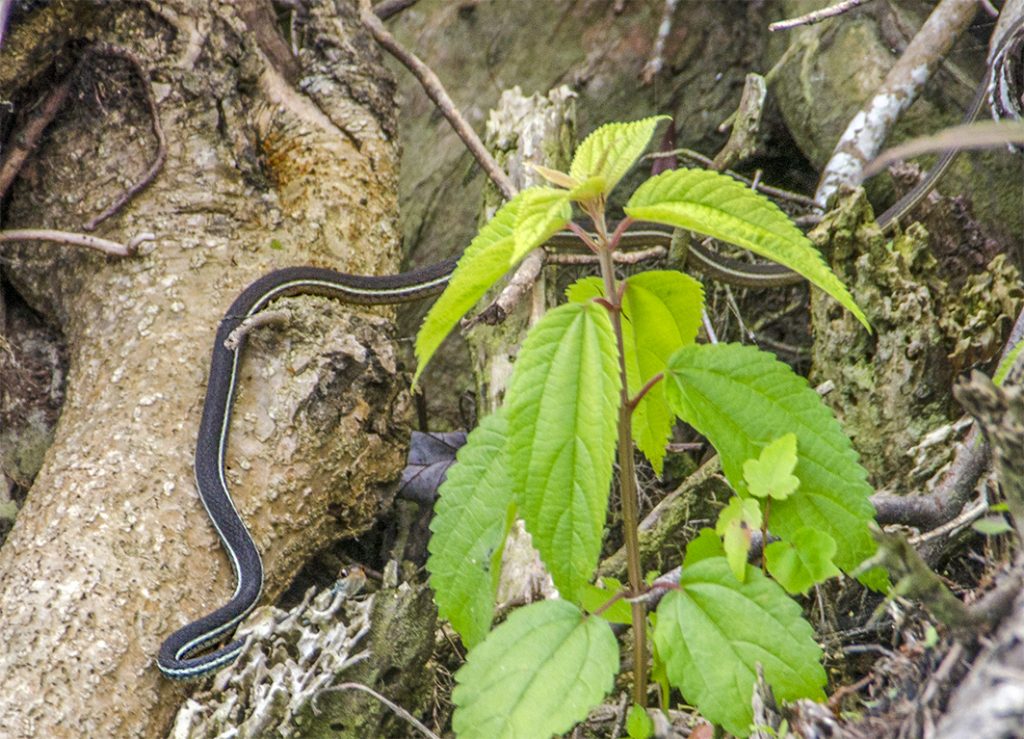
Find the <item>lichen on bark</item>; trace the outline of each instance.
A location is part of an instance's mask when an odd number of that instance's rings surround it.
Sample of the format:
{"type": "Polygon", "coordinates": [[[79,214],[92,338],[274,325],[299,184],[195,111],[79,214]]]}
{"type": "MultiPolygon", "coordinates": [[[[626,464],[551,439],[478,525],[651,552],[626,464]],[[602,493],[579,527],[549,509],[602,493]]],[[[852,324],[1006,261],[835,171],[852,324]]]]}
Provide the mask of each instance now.
{"type": "Polygon", "coordinates": [[[824,398],[838,414],[876,485],[892,492],[909,492],[915,482],[906,475],[912,467],[898,450],[911,450],[936,428],[948,423],[954,410],[949,392],[954,375],[969,364],[991,361],[1024,298],[1018,272],[998,256],[984,273],[954,281],[941,271],[931,251],[928,233],[918,223],[889,239],[878,229],[863,190],[857,190],[842,201],[811,234],[867,315],[875,331],[869,334],[828,297],[812,290],[812,315],[815,337],[812,353],[811,383],[832,380],[836,389],[824,398]],[[987,327],[983,333],[974,330],[980,325],[987,327]]]}

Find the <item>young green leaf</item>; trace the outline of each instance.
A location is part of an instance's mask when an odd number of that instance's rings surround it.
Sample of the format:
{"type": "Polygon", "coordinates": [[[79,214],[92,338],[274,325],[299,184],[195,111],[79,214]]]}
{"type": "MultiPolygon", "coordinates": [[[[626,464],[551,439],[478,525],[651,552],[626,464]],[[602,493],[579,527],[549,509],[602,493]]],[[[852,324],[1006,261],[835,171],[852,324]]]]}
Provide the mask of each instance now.
{"type": "Polygon", "coordinates": [[[602,126],[590,134],[577,149],[568,174],[580,184],[597,175],[605,179],[604,195],[609,194],[645,150],[659,122],[670,116],[655,116],[630,123],[612,123],[602,126]]]}
{"type": "Polygon", "coordinates": [[[609,602],[624,589],[620,581],[605,576],[603,586],[587,583],[582,590],[581,604],[586,612],[593,613],[604,607],[599,616],[609,622],[628,625],[632,624],[632,611],[630,603],[625,598],[620,598],[609,606],[609,602]]]}
{"type": "MultiPolygon", "coordinates": [[[[703,302],[703,289],[697,281],[681,272],[653,270],[627,277],[623,303],[623,330],[629,392],[632,397],[654,376],[665,371],[669,359],[679,347],[693,343],[700,325],[703,302]]],[[[666,400],[663,380],[652,387],[636,407],[631,424],[638,448],[647,457],[658,476],[662,473],[666,447],[671,433],[673,419],[666,400]]]]}
{"type": "Polygon", "coordinates": [[[457,463],[449,469],[446,480],[441,486],[430,528],[432,532],[428,547],[430,554],[427,565],[440,615],[448,620],[461,636],[466,646],[471,648],[485,637],[491,625],[498,577],[492,562],[495,552],[501,549],[505,533],[506,512],[512,503],[511,485],[504,456],[507,428],[504,412],[500,411],[484,418],[478,427],[470,433],[465,444],[457,453],[457,463]]]}
{"type": "Polygon", "coordinates": [[[460,739],[513,739],[517,737],[546,737],[568,731],[611,691],[619,660],[617,641],[608,623],[598,618],[586,617],[573,605],[561,600],[548,600],[535,603],[517,610],[468,655],[467,662],[455,675],[457,686],[451,695],[456,707],[451,725],[460,739]]]}
{"type": "Polygon", "coordinates": [[[724,558],[707,558],[683,570],[679,590],[667,594],[658,605],[654,641],[672,683],[680,689],[685,699],[697,707],[706,718],[738,736],[747,737],[752,719],[751,700],[758,662],[762,665],[766,679],[780,702],[801,698],[822,699],[826,675],[819,663],[821,651],[815,641],[811,626],[802,618],[801,608],[775,583],[763,576],[757,568],[749,567],[744,583],[737,581],[724,558]]]}
{"type": "Polygon", "coordinates": [[[569,192],[569,198],[575,202],[588,201],[598,197],[607,192],[608,188],[606,179],[601,176],[594,176],[587,179],[587,180],[572,187],[569,192]]]}
{"type": "Polygon", "coordinates": [[[773,542],[765,548],[764,555],[768,571],[788,592],[794,594],[806,592],[811,586],[841,574],[832,560],[836,550],[836,543],[827,533],[806,527],[796,532],[788,541],[773,542]]]}
{"type": "Polygon", "coordinates": [[[514,233],[523,202],[521,193],[501,207],[495,215],[481,230],[462,255],[446,289],[429,310],[417,335],[415,350],[418,363],[413,382],[414,386],[431,357],[446,336],[467,311],[509,270],[514,249],[514,233]]]}
{"type": "Polygon", "coordinates": [[[654,735],[654,725],[653,721],[648,714],[646,709],[635,703],[631,708],[627,716],[625,724],[627,735],[632,739],[648,739],[654,735]]]}
{"type": "Polygon", "coordinates": [[[797,462],[797,440],[795,434],[788,433],[769,443],[761,452],[758,459],[747,460],[743,465],[743,473],[750,494],[760,498],[770,497],[779,500],[784,500],[797,490],[800,480],[792,474],[797,462]]]}
{"type": "Polygon", "coordinates": [[[762,523],[762,514],[758,501],[753,499],[744,499],[734,496],[720,513],[716,525],[716,533],[723,538],[723,544],[726,558],[734,574],[739,581],[743,582],[746,576],[748,555],[750,549],[752,532],[760,528],[762,523]]]}
{"type": "Polygon", "coordinates": [[[1003,516],[989,516],[976,521],[971,525],[974,530],[986,536],[992,536],[1007,533],[1013,530],[1011,526],[1003,516]]]}
{"type": "Polygon", "coordinates": [[[594,303],[566,304],[549,312],[535,325],[523,343],[506,399],[509,429],[508,463],[513,475],[514,493],[527,528],[558,589],[567,600],[577,601],[581,587],[590,580],[598,559],[605,518],[617,436],[616,432],[620,388],[616,344],[607,310],[594,303]]]}
{"type": "MultiPolygon", "coordinates": [[[[858,464],[857,455],[835,418],[807,382],[773,356],[750,347],[733,344],[684,346],[671,358],[667,372],[668,403],[679,416],[710,440],[721,456],[723,470],[731,485],[743,496],[750,494],[743,473],[743,463],[759,455],[764,445],[790,431],[797,436],[797,463],[794,473],[800,481],[800,494],[772,503],[770,529],[785,540],[807,525],[829,534],[838,544],[834,562],[849,573],[876,550],[867,528],[874,515],[866,471],[858,464]]],[[[873,587],[885,586],[872,580],[873,587]]]]}
{"type": "MultiPolygon", "coordinates": [[[[651,640],[651,661],[650,678],[652,683],[658,686],[659,696],[661,705],[666,706],[671,705],[670,698],[671,686],[667,673],[667,668],[658,651],[656,643],[651,640]]],[[[647,617],[651,623],[651,628],[656,630],[656,624],[657,618],[656,613],[652,613],[647,617]]]]}
{"type": "Polygon", "coordinates": [[[566,288],[565,293],[567,300],[574,303],[584,303],[596,298],[602,297],[604,288],[602,278],[598,276],[591,276],[579,279],[566,288]]]}
{"type": "Polygon", "coordinates": [[[514,266],[532,250],[542,244],[555,233],[560,230],[571,220],[572,212],[568,194],[565,190],[546,187],[533,187],[519,193],[515,198],[521,202],[515,227],[515,247],[509,259],[509,266],[514,266]]]}
{"type": "Polygon", "coordinates": [[[706,170],[678,169],[660,174],[646,181],[633,194],[624,211],[634,219],[661,223],[711,236],[717,239],[738,245],[793,269],[830,295],[854,314],[867,330],[871,330],[866,318],[843,284],[825,263],[817,249],[775,204],[726,175],[706,170]]]}
{"type": "MultiPolygon", "coordinates": [[[[681,272],[652,270],[627,278],[623,301],[623,330],[626,369],[630,396],[637,394],[647,381],[665,370],[669,358],[681,346],[693,343],[699,328],[703,303],[703,291],[699,282],[681,272]]],[[[637,446],[650,462],[656,473],[660,475],[673,420],[665,399],[664,383],[660,382],[651,388],[634,410],[631,426],[637,446]]],[[[566,290],[568,300],[582,302],[603,295],[603,285],[600,278],[580,279],[566,290]]]]}
{"type": "Polygon", "coordinates": [[[576,187],[580,184],[566,173],[530,162],[529,166],[546,180],[555,186],[570,190],[576,187]]]}
{"type": "Polygon", "coordinates": [[[697,536],[687,544],[683,565],[684,569],[691,566],[704,559],[712,557],[722,557],[726,555],[721,538],[714,529],[705,527],[700,530],[697,536]]]}

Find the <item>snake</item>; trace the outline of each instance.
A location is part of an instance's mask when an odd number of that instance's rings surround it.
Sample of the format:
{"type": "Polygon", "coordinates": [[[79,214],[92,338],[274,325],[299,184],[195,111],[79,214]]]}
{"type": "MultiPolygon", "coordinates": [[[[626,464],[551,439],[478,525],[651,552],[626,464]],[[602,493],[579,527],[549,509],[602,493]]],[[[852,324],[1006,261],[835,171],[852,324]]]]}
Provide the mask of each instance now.
{"type": "MultiPolygon", "coordinates": [[[[264,572],[259,550],[233,502],[225,477],[225,459],[240,358],[246,335],[237,329],[273,302],[286,296],[314,294],[357,305],[396,304],[424,299],[445,290],[458,261],[453,257],[423,268],[387,276],[356,275],[319,267],[286,267],[261,276],[242,291],[227,310],[216,331],[195,454],[194,473],[199,496],[232,565],[236,586],[227,603],[182,627],[163,640],[156,662],[163,675],[176,680],[199,678],[235,661],[244,646],[244,639],[225,640],[257,604],[263,592],[264,572]]],[[[717,280],[742,287],[776,287],[795,284],[803,279],[793,271],[778,264],[753,264],[725,258],[696,242],[689,247],[687,264],[717,280]]],[[[934,187],[956,157],[958,149],[945,152],[919,183],[878,218],[879,225],[887,230],[909,213],[934,187]]],[[[623,233],[620,247],[669,246],[674,234],[668,230],[644,228],[623,233]]],[[[965,122],[972,122],[983,108],[992,68],[965,114],[965,122]]],[[[564,246],[571,241],[578,243],[576,234],[564,230],[548,240],[552,246],[564,246]]]]}

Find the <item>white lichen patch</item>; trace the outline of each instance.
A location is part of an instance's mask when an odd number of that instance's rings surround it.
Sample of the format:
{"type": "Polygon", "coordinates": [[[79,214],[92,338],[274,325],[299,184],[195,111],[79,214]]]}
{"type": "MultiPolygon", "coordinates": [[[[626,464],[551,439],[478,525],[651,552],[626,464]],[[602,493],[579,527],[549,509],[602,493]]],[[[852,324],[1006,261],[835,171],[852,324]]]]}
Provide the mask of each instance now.
{"type": "Polygon", "coordinates": [[[217,674],[211,687],[197,694],[179,710],[170,736],[174,739],[193,739],[224,736],[255,737],[263,736],[294,737],[303,735],[302,716],[307,715],[318,694],[335,683],[346,670],[370,656],[359,644],[370,630],[373,597],[355,599],[364,582],[361,576],[355,575],[338,582],[333,588],[316,593],[311,588],[300,605],[287,612],[269,605],[254,611],[241,630],[247,641],[237,661],[217,674]]]}

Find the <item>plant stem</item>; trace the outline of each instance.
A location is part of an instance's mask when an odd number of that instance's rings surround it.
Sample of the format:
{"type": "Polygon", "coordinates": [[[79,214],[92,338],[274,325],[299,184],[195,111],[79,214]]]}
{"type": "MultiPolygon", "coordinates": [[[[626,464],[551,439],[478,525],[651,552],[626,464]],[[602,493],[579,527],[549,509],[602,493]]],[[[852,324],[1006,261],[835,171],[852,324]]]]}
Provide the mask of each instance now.
{"type": "MultiPolygon", "coordinates": [[[[643,587],[638,534],[638,497],[631,431],[631,408],[627,382],[621,314],[621,296],[616,285],[612,252],[601,220],[597,227],[600,238],[599,256],[605,291],[605,298],[610,304],[610,316],[617,343],[621,384],[618,429],[618,455],[623,525],[629,584],[632,598],[641,595],[643,587]]],[[[641,602],[633,601],[631,605],[633,628],[633,702],[642,707],[646,706],[647,683],[646,606],[641,602]]]]}

